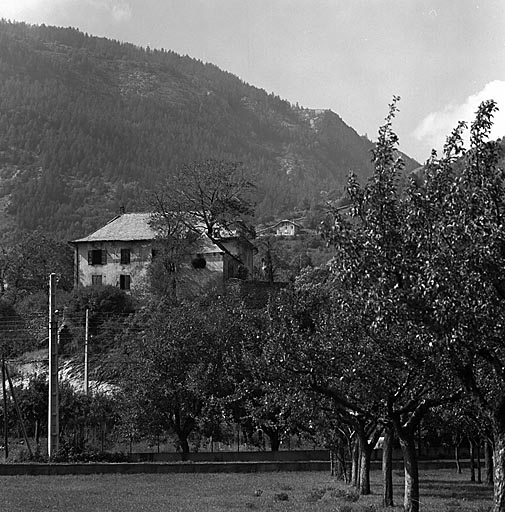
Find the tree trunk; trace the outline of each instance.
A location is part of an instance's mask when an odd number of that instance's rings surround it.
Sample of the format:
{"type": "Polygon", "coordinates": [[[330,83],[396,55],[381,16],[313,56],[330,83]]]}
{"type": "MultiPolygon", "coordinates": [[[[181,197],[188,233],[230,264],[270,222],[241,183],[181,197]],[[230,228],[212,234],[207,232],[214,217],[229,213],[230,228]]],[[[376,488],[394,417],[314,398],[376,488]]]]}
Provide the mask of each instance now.
{"type": "Polygon", "coordinates": [[[354,487],[359,488],[359,458],[360,460],[359,451],[359,442],[355,438],[352,447],[352,461],[351,478],[351,482],[354,487]]]}
{"type": "Polygon", "coordinates": [[[278,452],[280,447],[280,437],[278,431],[274,430],[270,430],[266,431],[264,428],[266,434],[268,435],[270,442],[271,451],[274,452],[278,452]]]}
{"type": "Polygon", "coordinates": [[[455,446],[455,457],[457,472],[459,474],[463,473],[462,472],[460,461],[459,450],[459,443],[456,443],[455,446]]]}
{"type": "Polygon", "coordinates": [[[40,442],[40,422],[37,418],[35,421],[34,436],[35,443],[37,447],[39,446],[40,442]]]}
{"type": "Polygon", "coordinates": [[[488,485],[493,485],[494,481],[493,474],[494,471],[493,466],[493,450],[491,442],[487,439],[485,442],[485,458],[486,474],[486,478],[485,483],[488,485]]]}
{"type": "Polygon", "coordinates": [[[394,507],[393,498],[392,460],[393,448],[394,431],[392,426],[387,426],[385,430],[382,455],[383,490],[383,507],[394,507]]]}
{"type": "Polygon", "coordinates": [[[418,460],[415,445],[414,436],[408,432],[404,431],[401,436],[399,434],[402,451],[404,463],[405,480],[404,497],[404,512],[419,512],[419,483],[418,460]]]}
{"type": "Polygon", "coordinates": [[[188,438],[182,434],[178,435],[178,437],[181,448],[182,453],[184,457],[185,460],[185,455],[186,455],[190,452],[189,441],[188,443],[188,438]]]}
{"type": "Polygon", "coordinates": [[[472,439],[469,439],[469,444],[470,464],[470,480],[471,482],[475,482],[476,478],[475,465],[475,445],[472,439]]]}
{"type": "Polygon", "coordinates": [[[482,483],[481,459],[481,441],[480,437],[479,437],[476,444],[476,452],[477,472],[477,481],[479,484],[482,483]]]}
{"type": "Polygon", "coordinates": [[[359,489],[361,495],[368,495],[371,493],[370,486],[370,465],[372,449],[368,446],[365,439],[365,446],[361,446],[360,451],[360,474],[359,489]]]}
{"type": "Polygon", "coordinates": [[[494,505],[493,512],[505,512],[505,418],[501,418],[497,421],[495,418],[494,433],[494,505]]]}
{"type": "Polygon", "coordinates": [[[351,480],[351,476],[348,472],[352,469],[347,465],[346,446],[342,443],[340,443],[335,454],[336,455],[338,467],[342,478],[347,485],[351,480]]]}

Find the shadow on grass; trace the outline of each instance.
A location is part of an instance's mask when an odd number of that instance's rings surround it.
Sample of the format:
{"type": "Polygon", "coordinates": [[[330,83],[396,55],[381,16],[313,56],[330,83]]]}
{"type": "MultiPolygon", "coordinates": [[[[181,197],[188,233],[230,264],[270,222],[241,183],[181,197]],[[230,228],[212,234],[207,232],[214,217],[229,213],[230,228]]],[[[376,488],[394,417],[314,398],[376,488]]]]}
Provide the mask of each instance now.
{"type": "Polygon", "coordinates": [[[464,499],[468,501],[476,501],[488,499],[492,496],[492,487],[487,486],[484,484],[479,484],[472,482],[459,482],[452,480],[446,480],[426,479],[421,482],[421,491],[424,496],[455,498],[464,499]]]}

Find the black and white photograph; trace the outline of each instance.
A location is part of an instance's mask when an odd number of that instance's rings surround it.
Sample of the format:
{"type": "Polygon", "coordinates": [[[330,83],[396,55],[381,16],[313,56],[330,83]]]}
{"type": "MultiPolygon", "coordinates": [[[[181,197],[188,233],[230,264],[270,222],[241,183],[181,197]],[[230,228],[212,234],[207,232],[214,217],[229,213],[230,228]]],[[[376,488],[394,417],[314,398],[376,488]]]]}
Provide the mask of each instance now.
{"type": "Polygon", "coordinates": [[[505,512],[505,0],[0,0],[0,511],[5,512],[395,512],[505,512]]]}

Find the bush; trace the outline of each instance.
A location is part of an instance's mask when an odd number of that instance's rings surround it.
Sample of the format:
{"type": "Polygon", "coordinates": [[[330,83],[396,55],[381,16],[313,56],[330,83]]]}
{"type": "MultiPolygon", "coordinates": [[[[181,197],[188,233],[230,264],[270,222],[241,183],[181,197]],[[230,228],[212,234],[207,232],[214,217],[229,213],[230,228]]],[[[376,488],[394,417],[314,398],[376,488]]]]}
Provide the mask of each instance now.
{"type": "Polygon", "coordinates": [[[63,441],[60,445],[59,449],[53,458],[53,462],[69,463],[96,462],[116,463],[121,462],[128,462],[129,458],[127,454],[118,452],[112,453],[90,450],[80,450],[72,443],[63,441]]]}

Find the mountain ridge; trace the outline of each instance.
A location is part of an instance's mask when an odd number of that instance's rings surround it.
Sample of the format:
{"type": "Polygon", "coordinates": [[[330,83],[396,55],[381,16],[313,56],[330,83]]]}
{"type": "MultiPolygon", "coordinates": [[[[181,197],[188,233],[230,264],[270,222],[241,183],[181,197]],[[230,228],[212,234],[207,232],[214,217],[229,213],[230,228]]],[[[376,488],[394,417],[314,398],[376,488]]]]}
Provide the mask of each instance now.
{"type": "MultiPolygon", "coordinates": [[[[363,180],[372,173],[371,156],[372,142],[360,135],[330,109],[305,109],[244,82],[234,75],[217,67],[168,50],[143,49],[131,44],[91,36],[75,29],[4,22],[0,22],[0,204],[6,205],[1,215],[12,222],[3,231],[39,229],[69,239],[94,229],[117,212],[122,204],[132,211],[145,207],[145,198],[166,173],[175,173],[184,164],[209,158],[238,161],[258,180],[257,211],[259,220],[283,215],[302,205],[306,207],[321,200],[321,192],[334,197],[342,193],[350,169],[363,180]]],[[[405,156],[408,171],[416,167],[418,163],[405,156]]]]}

